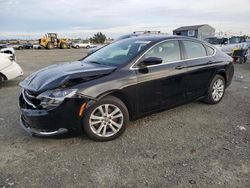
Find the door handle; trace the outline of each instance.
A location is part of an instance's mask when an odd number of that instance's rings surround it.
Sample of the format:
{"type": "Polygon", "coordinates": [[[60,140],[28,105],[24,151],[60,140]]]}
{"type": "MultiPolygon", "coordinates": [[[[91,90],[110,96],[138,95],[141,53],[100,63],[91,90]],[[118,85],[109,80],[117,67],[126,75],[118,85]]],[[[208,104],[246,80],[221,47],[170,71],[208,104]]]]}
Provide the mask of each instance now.
{"type": "Polygon", "coordinates": [[[215,63],[214,61],[209,61],[205,64],[209,65],[215,63]]]}
{"type": "Polygon", "coordinates": [[[175,69],[180,70],[186,67],[181,65],[180,65],[176,67],[175,68],[175,69]]]}

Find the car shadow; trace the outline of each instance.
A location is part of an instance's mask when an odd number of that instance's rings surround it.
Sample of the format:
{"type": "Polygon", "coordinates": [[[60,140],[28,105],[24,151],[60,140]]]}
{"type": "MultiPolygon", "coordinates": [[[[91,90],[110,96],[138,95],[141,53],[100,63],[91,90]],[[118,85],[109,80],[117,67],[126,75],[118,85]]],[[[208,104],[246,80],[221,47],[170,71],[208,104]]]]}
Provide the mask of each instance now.
{"type": "Polygon", "coordinates": [[[4,82],[0,83],[0,89],[3,88],[7,88],[12,87],[20,85],[18,84],[24,79],[20,77],[21,78],[17,78],[12,80],[2,81],[4,82]]]}

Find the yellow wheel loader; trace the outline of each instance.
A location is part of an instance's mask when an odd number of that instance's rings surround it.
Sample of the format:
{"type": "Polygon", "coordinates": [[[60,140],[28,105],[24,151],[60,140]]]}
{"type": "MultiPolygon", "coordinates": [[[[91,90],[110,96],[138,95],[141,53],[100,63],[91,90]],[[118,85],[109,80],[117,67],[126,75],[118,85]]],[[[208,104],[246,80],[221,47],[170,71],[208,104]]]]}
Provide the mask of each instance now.
{"type": "Polygon", "coordinates": [[[47,49],[51,49],[58,48],[65,49],[69,48],[68,40],[66,39],[58,39],[57,34],[58,33],[49,33],[45,34],[45,36],[39,39],[39,44],[45,48],[47,49]]]}

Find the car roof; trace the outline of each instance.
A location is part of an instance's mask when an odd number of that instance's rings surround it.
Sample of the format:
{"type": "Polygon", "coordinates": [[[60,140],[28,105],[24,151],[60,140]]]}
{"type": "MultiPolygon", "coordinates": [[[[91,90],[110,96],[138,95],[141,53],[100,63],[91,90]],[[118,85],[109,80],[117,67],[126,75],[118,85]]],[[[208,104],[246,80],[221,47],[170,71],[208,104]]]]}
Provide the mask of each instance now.
{"type": "Polygon", "coordinates": [[[142,35],[138,36],[135,38],[132,39],[144,40],[148,40],[151,41],[156,42],[164,40],[173,39],[185,39],[197,41],[202,42],[204,42],[200,40],[192,37],[188,37],[175,35],[167,35],[161,34],[163,35],[159,34],[155,35],[149,34],[151,35],[142,35]]]}
{"type": "Polygon", "coordinates": [[[209,38],[215,39],[219,39],[226,38],[228,37],[224,37],[218,36],[220,37],[213,36],[215,37],[208,37],[204,39],[211,39],[209,38]]]}

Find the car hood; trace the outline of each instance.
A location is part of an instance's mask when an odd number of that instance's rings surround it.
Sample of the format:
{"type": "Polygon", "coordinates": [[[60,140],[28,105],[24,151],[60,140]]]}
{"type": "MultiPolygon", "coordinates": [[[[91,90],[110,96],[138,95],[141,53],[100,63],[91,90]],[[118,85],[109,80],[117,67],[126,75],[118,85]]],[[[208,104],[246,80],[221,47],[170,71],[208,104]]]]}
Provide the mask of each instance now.
{"type": "Polygon", "coordinates": [[[45,91],[47,90],[54,89],[72,80],[74,80],[78,79],[78,83],[82,82],[106,75],[110,73],[116,69],[116,67],[114,67],[92,63],[87,63],[79,61],[74,61],[76,62],[70,62],[59,64],[52,65],[33,73],[20,83],[20,86],[28,90],[36,93],[40,93],[45,91]]]}

